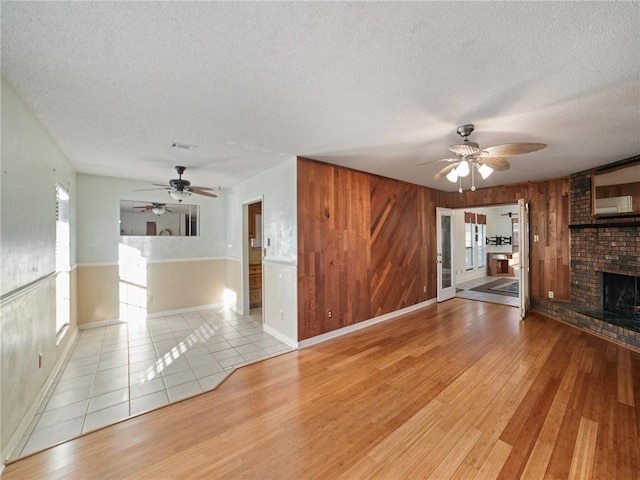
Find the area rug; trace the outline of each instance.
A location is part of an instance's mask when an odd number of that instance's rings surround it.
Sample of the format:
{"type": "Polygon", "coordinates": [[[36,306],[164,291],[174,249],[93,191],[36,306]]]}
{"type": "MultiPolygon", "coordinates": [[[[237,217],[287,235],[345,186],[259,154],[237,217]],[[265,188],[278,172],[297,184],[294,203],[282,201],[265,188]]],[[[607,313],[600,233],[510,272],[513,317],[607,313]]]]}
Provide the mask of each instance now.
{"type": "Polygon", "coordinates": [[[490,293],[514,297],[519,297],[519,281],[512,278],[501,278],[474,288],[470,290],[486,293],[490,293]]]}

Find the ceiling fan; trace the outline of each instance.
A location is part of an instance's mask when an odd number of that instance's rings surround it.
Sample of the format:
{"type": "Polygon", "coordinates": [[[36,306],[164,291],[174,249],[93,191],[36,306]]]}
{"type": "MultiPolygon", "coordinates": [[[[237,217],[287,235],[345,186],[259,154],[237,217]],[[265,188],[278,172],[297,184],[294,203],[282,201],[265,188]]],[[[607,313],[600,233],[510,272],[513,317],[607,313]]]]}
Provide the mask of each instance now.
{"type": "Polygon", "coordinates": [[[145,212],[151,211],[154,214],[158,216],[162,215],[167,212],[171,213],[173,211],[167,208],[165,203],[157,203],[153,202],[148,205],[134,206],[133,209],[140,209],[145,212]]]}
{"type": "MultiPolygon", "coordinates": [[[[153,185],[166,189],[171,197],[179,202],[191,196],[192,193],[195,194],[214,198],[218,196],[211,192],[213,188],[197,186],[193,186],[190,181],[182,179],[182,175],[187,168],[183,166],[175,166],[175,170],[176,170],[180,178],[169,180],[169,185],[153,183],[153,185]]],[[[144,190],[158,190],[158,188],[146,189],[144,190]]]]}
{"type": "MultiPolygon", "coordinates": [[[[457,133],[464,139],[463,143],[450,146],[449,150],[457,157],[438,160],[435,162],[448,162],[451,163],[433,175],[435,180],[445,177],[452,182],[459,182],[459,192],[462,193],[462,178],[471,174],[471,190],[475,192],[475,174],[476,170],[484,180],[495,170],[502,171],[509,169],[510,165],[503,157],[507,157],[534,152],[546,148],[547,144],[539,143],[527,143],[529,142],[503,144],[482,149],[481,150],[478,143],[468,141],[468,137],[474,130],[474,124],[469,124],[458,127],[457,133]]],[[[434,162],[430,161],[418,165],[434,162]]]]}

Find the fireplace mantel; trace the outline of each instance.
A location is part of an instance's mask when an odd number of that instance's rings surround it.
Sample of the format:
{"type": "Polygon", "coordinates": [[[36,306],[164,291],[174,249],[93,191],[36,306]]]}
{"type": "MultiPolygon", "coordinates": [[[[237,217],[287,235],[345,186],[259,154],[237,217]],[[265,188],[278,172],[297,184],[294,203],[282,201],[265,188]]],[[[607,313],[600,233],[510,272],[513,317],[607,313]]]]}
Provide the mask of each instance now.
{"type": "Polygon", "coordinates": [[[634,228],[640,227],[640,219],[639,221],[617,222],[588,223],[570,224],[568,225],[570,229],[600,228],[625,228],[630,227],[634,228]]]}

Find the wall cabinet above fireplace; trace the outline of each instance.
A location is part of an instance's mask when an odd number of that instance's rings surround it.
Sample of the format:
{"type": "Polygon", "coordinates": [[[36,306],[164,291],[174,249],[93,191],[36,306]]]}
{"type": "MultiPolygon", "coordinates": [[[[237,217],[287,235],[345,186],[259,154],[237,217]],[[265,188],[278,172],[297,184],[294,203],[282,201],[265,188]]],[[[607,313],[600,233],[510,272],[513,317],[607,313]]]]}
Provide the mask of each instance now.
{"type": "Polygon", "coordinates": [[[597,217],[607,217],[640,216],[640,162],[636,161],[632,163],[605,170],[595,171],[592,175],[592,216],[597,217]]]}

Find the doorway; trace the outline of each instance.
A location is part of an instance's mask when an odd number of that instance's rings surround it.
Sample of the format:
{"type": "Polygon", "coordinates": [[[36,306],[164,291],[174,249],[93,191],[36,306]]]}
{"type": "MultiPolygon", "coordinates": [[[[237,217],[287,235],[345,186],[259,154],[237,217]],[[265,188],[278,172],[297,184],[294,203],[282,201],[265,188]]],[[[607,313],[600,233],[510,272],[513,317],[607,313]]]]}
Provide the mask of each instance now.
{"type": "Polygon", "coordinates": [[[246,229],[247,235],[245,239],[248,254],[247,257],[247,269],[245,273],[248,278],[249,314],[258,321],[263,322],[262,308],[263,306],[263,256],[262,211],[263,211],[262,200],[247,204],[248,212],[246,229]]]}
{"type": "Polygon", "coordinates": [[[452,228],[454,240],[454,283],[457,297],[506,305],[521,309],[521,315],[527,312],[521,308],[523,304],[528,305],[528,265],[524,266],[524,262],[528,262],[528,227],[523,227],[521,208],[519,204],[513,204],[457,209],[453,211],[452,228]]]}

